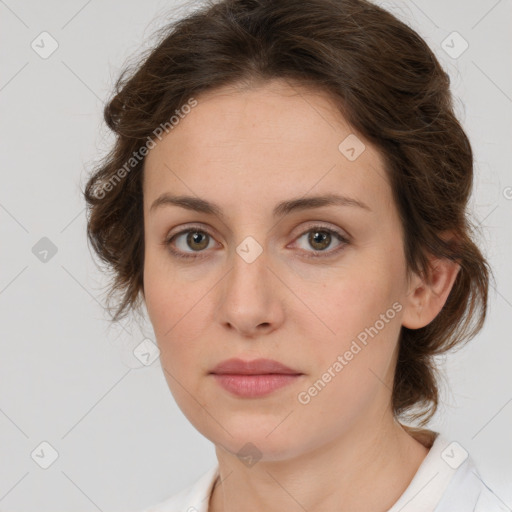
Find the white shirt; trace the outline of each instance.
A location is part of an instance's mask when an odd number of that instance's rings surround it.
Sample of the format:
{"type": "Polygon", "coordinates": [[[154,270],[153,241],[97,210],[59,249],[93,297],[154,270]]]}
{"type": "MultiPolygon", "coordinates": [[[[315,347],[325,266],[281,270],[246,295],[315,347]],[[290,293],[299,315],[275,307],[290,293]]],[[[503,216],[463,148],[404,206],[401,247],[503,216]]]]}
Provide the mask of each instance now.
{"type": "MultiPolygon", "coordinates": [[[[450,442],[442,435],[438,433],[428,453],[405,491],[387,512],[512,512],[483,482],[472,460],[462,446],[455,442],[450,442]]],[[[208,503],[213,486],[218,476],[218,464],[206,472],[192,484],[178,493],[144,512],[208,512],[208,503]]]]}

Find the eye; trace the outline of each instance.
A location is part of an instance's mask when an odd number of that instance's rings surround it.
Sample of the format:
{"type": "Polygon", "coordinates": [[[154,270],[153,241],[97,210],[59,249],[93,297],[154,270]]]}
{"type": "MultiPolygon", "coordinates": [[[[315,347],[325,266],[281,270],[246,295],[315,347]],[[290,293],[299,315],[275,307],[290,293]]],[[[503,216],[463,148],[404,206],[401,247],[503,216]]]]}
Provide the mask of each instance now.
{"type": "Polygon", "coordinates": [[[296,239],[299,240],[307,236],[306,243],[315,250],[313,252],[305,250],[312,253],[305,256],[310,258],[327,257],[332,256],[342,250],[349,242],[348,238],[346,237],[340,232],[324,226],[317,225],[311,227],[296,239]],[[332,244],[333,236],[340,242],[337,248],[328,251],[325,249],[332,244]]]}
{"type": "Polygon", "coordinates": [[[197,227],[192,227],[175,234],[169,238],[165,240],[164,244],[168,247],[171,253],[178,258],[188,259],[186,258],[194,259],[204,257],[201,255],[193,254],[202,252],[209,247],[209,242],[213,240],[212,234],[202,228],[197,227]],[[178,250],[174,249],[174,245],[178,246],[178,250]],[[192,248],[190,252],[185,249],[192,248]],[[183,235],[187,235],[184,238],[183,235]]]}
{"type": "MultiPolygon", "coordinates": [[[[196,227],[192,226],[177,233],[166,239],[163,243],[175,257],[183,259],[196,259],[206,257],[203,253],[210,247],[210,243],[214,240],[212,235],[206,230],[200,227],[196,227]]],[[[315,250],[309,251],[305,248],[305,252],[310,252],[306,257],[311,258],[328,257],[336,254],[349,244],[349,240],[339,231],[319,225],[314,225],[300,235],[296,240],[299,240],[307,235],[307,244],[315,250]],[[325,250],[332,244],[333,236],[339,243],[338,247],[332,250],[325,250]]]]}

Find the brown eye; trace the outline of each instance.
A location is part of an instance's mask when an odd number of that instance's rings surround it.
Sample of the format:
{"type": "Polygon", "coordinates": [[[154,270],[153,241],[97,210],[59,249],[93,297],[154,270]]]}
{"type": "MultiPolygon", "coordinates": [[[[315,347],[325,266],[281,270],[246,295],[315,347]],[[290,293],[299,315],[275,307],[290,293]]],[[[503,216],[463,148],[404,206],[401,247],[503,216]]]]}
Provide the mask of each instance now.
{"type": "Polygon", "coordinates": [[[349,242],[348,238],[338,231],[322,226],[314,226],[297,238],[298,241],[307,235],[307,248],[303,247],[304,251],[310,253],[305,256],[315,258],[333,256],[343,249],[349,242]],[[333,240],[338,241],[338,246],[331,250],[327,250],[332,244],[333,240]],[[309,249],[311,248],[315,249],[312,251],[309,249]]]}
{"type": "Polygon", "coordinates": [[[193,259],[204,256],[201,253],[205,252],[213,238],[209,233],[202,229],[194,228],[189,228],[174,235],[164,242],[165,244],[173,255],[177,257],[186,259],[187,258],[193,259]]]}
{"type": "Polygon", "coordinates": [[[308,241],[314,249],[319,250],[323,250],[330,245],[331,241],[331,235],[328,231],[312,230],[309,233],[308,241]]]}
{"type": "Polygon", "coordinates": [[[208,241],[209,235],[203,232],[199,231],[189,231],[186,240],[186,244],[190,247],[197,250],[202,250],[208,246],[208,241]]]}

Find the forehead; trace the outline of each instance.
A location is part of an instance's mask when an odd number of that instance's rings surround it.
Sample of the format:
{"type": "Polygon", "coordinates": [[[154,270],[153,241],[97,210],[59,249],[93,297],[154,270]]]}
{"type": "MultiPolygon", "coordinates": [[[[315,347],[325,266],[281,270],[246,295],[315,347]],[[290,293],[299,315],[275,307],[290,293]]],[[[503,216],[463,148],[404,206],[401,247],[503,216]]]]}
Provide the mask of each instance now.
{"type": "Polygon", "coordinates": [[[389,189],[379,153],[351,128],[339,112],[331,97],[326,93],[277,80],[243,91],[230,86],[196,96],[197,103],[161,141],[156,140],[156,146],[146,156],[144,172],[144,193],[146,205],[162,192],[166,191],[218,198],[228,207],[244,201],[254,201],[254,197],[277,199],[306,195],[310,191],[316,193],[334,192],[371,195],[380,194],[382,200],[389,201],[389,189]],[[349,160],[344,152],[354,142],[364,149],[355,160],[349,160]]]}

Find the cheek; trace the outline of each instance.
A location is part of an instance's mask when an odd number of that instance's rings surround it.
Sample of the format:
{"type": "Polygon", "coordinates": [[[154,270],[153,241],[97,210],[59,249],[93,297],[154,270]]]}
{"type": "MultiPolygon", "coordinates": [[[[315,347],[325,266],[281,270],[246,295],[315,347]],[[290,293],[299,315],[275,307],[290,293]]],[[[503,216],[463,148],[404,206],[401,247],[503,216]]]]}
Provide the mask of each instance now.
{"type": "Polygon", "coordinates": [[[169,267],[163,268],[161,263],[149,257],[146,261],[144,276],[145,302],[147,310],[161,354],[161,362],[165,369],[178,376],[182,373],[186,379],[186,368],[201,361],[198,344],[194,341],[199,338],[203,329],[201,319],[207,318],[206,308],[207,304],[206,296],[210,288],[205,284],[187,282],[180,278],[180,271],[169,267]]]}
{"type": "Polygon", "coordinates": [[[402,306],[399,301],[400,296],[399,291],[400,282],[397,278],[399,256],[392,251],[386,258],[377,257],[358,258],[357,264],[350,264],[350,272],[340,273],[337,278],[322,286],[311,298],[311,305],[328,330],[317,321],[304,320],[301,331],[310,333],[309,337],[315,340],[315,370],[311,380],[322,379],[322,374],[330,370],[337,375],[333,380],[338,382],[331,387],[331,392],[347,404],[351,403],[355,406],[364,395],[369,396],[374,392],[380,378],[384,380],[391,367],[392,359],[400,331],[402,306]],[[325,331],[326,335],[319,338],[318,329],[325,331]],[[338,356],[342,358],[340,363],[338,356]]]}
{"type": "Polygon", "coordinates": [[[149,270],[145,275],[145,286],[146,306],[160,352],[160,363],[170,391],[179,407],[191,422],[201,411],[196,409],[196,402],[190,399],[190,393],[194,396],[199,396],[196,380],[204,360],[201,354],[200,346],[193,340],[199,336],[197,321],[195,321],[201,313],[202,304],[189,294],[180,291],[183,285],[176,281],[169,273],[161,274],[152,267],[148,266],[149,270]],[[190,371],[196,367],[199,371],[190,371]]]}
{"type": "Polygon", "coordinates": [[[334,425],[350,425],[369,408],[376,407],[378,401],[376,397],[389,394],[392,383],[388,380],[392,373],[394,362],[393,356],[400,330],[399,303],[388,300],[389,290],[384,287],[379,290],[375,282],[367,284],[361,279],[356,279],[357,285],[352,286],[347,282],[343,290],[331,295],[332,302],[326,301],[322,314],[325,321],[335,333],[321,338],[317,335],[314,345],[309,355],[312,362],[310,378],[302,390],[305,394],[302,398],[311,400],[310,407],[325,419],[331,418],[334,425]]]}
{"type": "Polygon", "coordinates": [[[193,287],[182,282],[179,270],[170,265],[169,258],[161,248],[156,248],[149,246],[146,250],[144,262],[144,283],[145,301],[149,316],[157,337],[162,340],[174,326],[179,324],[179,319],[184,317],[187,311],[190,300],[187,296],[193,287]]]}
{"type": "Polygon", "coordinates": [[[347,272],[342,272],[334,278],[324,283],[319,287],[309,289],[307,302],[318,318],[322,320],[326,327],[326,336],[332,340],[340,339],[342,342],[357,336],[361,331],[378,321],[381,314],[385,314],[392,306],[399,296],[390,268],[380,268],[375,265],[360,262],[360,264],[347,267],[347,272]]]}

